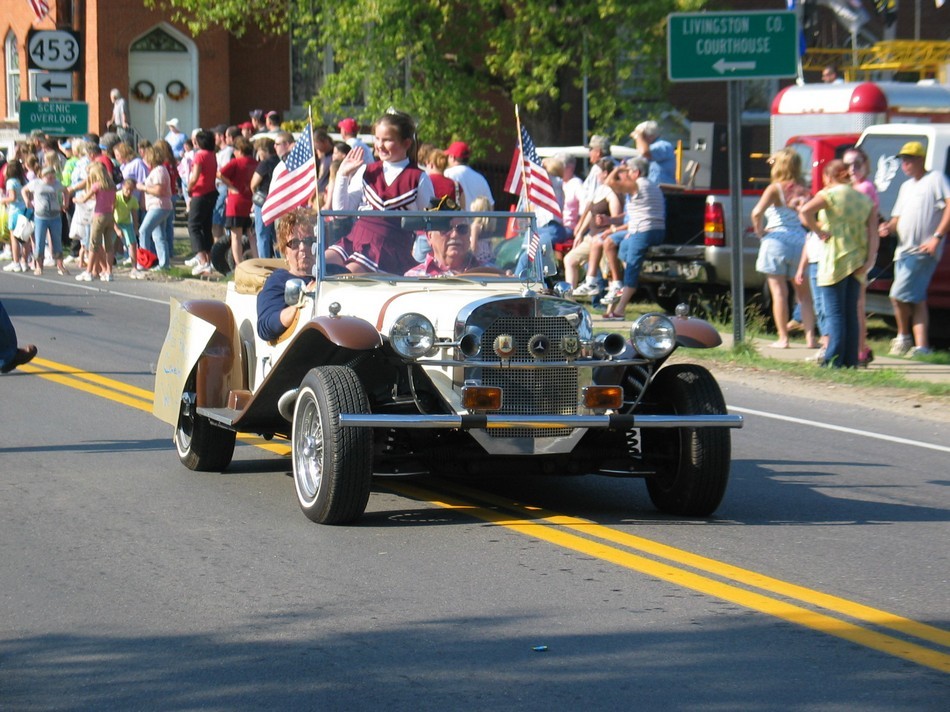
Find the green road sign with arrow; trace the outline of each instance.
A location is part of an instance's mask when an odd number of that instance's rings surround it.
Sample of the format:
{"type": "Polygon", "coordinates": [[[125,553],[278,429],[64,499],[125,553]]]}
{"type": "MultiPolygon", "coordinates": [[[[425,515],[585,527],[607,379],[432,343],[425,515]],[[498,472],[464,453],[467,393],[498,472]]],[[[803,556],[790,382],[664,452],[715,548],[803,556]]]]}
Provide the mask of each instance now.
{"type": "Polygon", "coordinates": [[[793,77],[797,75],[798,55],[798,25],[795,13],[790,11],[751,11],[735,12],[672,13],[668,17],[668,74],[671,81],[709,81],[793,77]]]}

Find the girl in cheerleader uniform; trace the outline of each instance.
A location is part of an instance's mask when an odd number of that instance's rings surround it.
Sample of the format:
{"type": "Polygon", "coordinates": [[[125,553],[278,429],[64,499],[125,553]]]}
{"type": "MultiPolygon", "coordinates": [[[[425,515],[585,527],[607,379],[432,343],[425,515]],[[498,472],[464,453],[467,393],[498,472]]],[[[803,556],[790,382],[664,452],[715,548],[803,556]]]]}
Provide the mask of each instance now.
{"type": "MultiPolygon", "coordinates": [[[[414,123],[409,115],[391,110],[376,122],[374,130],[374,148],[379,160],[366,165],[361,147],[351,150],[340,165],[333,190],[332,205],[334,210],[397,211],[426,210],[435,194],[432,183],[425,171],[417,166],[415,158],[417,147],[414,123]]],[[[402,275],[417,263],[411,255],[416,233],[402,229],[399,218],[367,216],[357,219],[351,232],[326,251],[326,263],[342,266],[352,273],[376,272],[380,271],[402,275]]]]}

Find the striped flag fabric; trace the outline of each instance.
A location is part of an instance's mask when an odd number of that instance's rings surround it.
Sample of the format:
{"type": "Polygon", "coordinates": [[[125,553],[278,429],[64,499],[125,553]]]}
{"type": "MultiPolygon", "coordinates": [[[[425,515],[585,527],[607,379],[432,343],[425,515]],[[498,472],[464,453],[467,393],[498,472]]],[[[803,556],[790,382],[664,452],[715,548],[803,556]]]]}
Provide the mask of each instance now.
{"type": "Polygon", "coordinates": [[[282,216],[307,203],[315,195],[317,182],[313,147],[311,138],[313,129],[309,123],[291,151],[277,166],[274,170],[267,198],[262,208],[262,220],[268,226],[282,216]]]}
{"type": "Polygon", "coordinates": [[[41,21],[50,13],[50,8],[48,0],[27,0],[36,17],[37,22],[41,21]]]}
{"type": "Polygon", "coordinates": [[[504,187],[505,191],[518,195],[522,192],[522,183],[527,175],[527,199],[534,206],[547,210],[560,220],[562,219],[562,212],[549,176],[542,166],[534,144],[525,128],[521,125],[521,146],[516,147],[509,173],[504,187]],[[522,156],[522,146],[525,151],[522,156]]]}

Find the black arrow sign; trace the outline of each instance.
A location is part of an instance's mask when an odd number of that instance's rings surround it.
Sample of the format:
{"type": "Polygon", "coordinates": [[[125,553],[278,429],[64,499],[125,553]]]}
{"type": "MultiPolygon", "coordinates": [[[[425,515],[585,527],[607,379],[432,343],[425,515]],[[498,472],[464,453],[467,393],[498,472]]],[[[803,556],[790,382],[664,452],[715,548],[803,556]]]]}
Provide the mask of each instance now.
{"type": "Polygon", "coordinates": [[[53,88],[65,90],[69,88],[69,85],[67,84],[54,83],[52,79],[48,79],[39,85],[48,92],[52,92],[53,88]]]}

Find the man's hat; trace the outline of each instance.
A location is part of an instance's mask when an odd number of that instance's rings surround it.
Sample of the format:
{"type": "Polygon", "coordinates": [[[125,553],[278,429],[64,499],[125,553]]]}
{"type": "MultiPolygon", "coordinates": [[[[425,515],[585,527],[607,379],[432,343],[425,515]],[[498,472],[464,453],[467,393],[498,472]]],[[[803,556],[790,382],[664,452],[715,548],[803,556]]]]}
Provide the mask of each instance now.
{"type": "MultiPolygon", "coordinates": [[[[406,217],[402,219],[402,227],[407,230],[418,231],[425,230],[445,231],[451,228],[451,215],[442,217],[406,217]]],[[[430,201],[429,207],[424,209],[428,212],[460,211],[461,208],[451,195],[440,198],[434,196],[430,201]]]]}
{"type": "Polygon", "coordinates": [[[166,123],[168,126],[173,127],[177,129],[179,126],[179,122],[178,118],[173,118],[168,120],[167,119],[166,123]]]}
{"type": "Polygon", "coordinates": [[[341,132],[348,134],[356,134],[358,131],[358,125],[354,118],[343,118],[337,125],[341,132]]]}
{"type": "Polygon", "coordinates": [[[470,149],[467,143],[460,141],[455,141],[445,150],[445,154],[460,160],[467,160],[470,156],[470,149]]]}
{"type": "Polygon", "coordinates": [[[926,150],[922,143],[916,141],[912,141],[904,144],[896,156],[901,157],[905,156],[910,157],[918,157],[922,158],[926,156],[926,150]]]}
{"type": "MultiPolygon", "coordinates": [[[[461,207],[452,196],[447,195],[441,198],[435,197],[431,199],[430,204],[426,211],[431,212],[439,212],[460,211],[461,207]]],[[[436,218],[428,218],[426,229],[443,232],[451,229],[452,216],[447,216],[436,218]]]]}
{"type": "Polygon", "coordinates": [[[429,211],[460,211],[461,208],[453,197],[449,195],[447,195],[440,198],[438,197],[433,197],[430,201],[430,205],[424,210],[429,211]]]}

